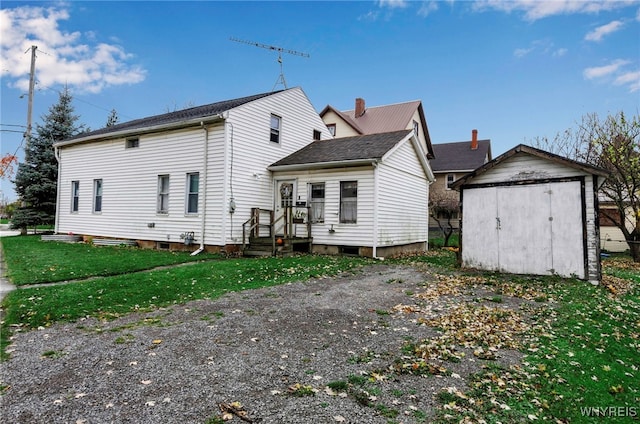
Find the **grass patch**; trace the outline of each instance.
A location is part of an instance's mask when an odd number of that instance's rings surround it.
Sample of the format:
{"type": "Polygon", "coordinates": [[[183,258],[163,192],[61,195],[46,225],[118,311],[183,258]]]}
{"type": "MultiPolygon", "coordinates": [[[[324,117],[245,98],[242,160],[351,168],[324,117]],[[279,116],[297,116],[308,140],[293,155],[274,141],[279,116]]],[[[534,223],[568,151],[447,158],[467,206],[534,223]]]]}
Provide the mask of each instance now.
{"type": "Polygon", "coordinates": [[[4,327],[17,324],[33,328],[50,325],[58,321],[73,321],[86,316],[97,316],[101,318],[111,318],[135,311],[155,309],[162,306],[185,303],[192,300],[208,298],[213,299],[229,292],[271,286],[326,275],[334,275],[342,271],[355,268],[370,261],[359,258],[335,257],[306,255],[284,258],[234,259],[204,262],[188,266],[116,276],[58,286],[34,287],[10,292],[3,301],[6,311],[4,327]]]}
{"type": "Polygon", "coordinates": [[[526,354],[522,365],[505,368],[495,365],[485,365],[482,371],[473,377],[467,389],[450,387],[439,394],[441,405],[434,423],[475,422],[520,422],[524,421],[571,422],[602,422],[603,418],[615,418],[617,422],[635,422],[640,414],[640,386],[636,383],[640,369],[640,326],[640,266],[629,261],[617,259],[602,262],[605,274],[620,278],[607,285],[593,286],[583,281],[553,277],[526,277],[492,274],[488,278],[505,293],[535,300],[536,304],[525,308],[522,313],[531,320],[531,329],[526,333],[528,342],[521,347],[526,354]],[[540,291],[545,293],[544,300],[538,295],[540,291]]]}
{"type": "Polygon", "coordinates": [[[41,241],[39,234],[26,236],[2,237],[0,241],[3,245],[4,255],[8,270],[7,276],[14,284],[19,285],[64,281],[99,276],[109,276],[150,269],[161,266],[218,258],[221,256],[203,253],[197,256],[190,256],[189,252],[172,252],[128,247],[108,246],[95,246],[83,243],[69,243],[50,241],[41,241]]]}

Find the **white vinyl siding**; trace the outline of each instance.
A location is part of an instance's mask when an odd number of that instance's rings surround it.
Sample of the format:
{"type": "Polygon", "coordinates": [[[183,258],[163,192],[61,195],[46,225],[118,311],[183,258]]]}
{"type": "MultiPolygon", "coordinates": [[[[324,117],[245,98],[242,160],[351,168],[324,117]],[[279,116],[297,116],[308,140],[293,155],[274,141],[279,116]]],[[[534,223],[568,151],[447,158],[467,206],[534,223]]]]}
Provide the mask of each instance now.
{"type": "Polygon", "coordinates": [[[65,146],[60,146],[60,205],[71,205],[71,181],[80,181],[83,187],[90,187],[94,178],[103,178],[108,185],[108,193],[114,193],[101,215],[91,215],[92,202],[80,200],[78,214],[71,214],[68,207],[59,208],[56,232],[180,243],[180,234],[194,231],[196,240],[203,240],[200,232],[203,216],[203,194],[206,190],[206,232],[203,243],[210,245],[238,244],[242,237],[242,223],[249,218],[252,206],[272,210],[274,203],[272,178],[267,166],[309,144],[314,129],[321,129],[321,139],[327,139],[331,137],[316,111],[300,88],[292,88],[227,111],[226,129],[220,124],[208,125],[208,148],[206,186],[203,172],[205,131],[199,126],[139,136],[140,149],[124,149],[125,138],[65,146]],[[197,214],[185,214],[186,173],[200,172],[199,209],[197,214]],[[168,214],[158,214],[158,176],[167,174],[171,179],[168,214]],[[269,143],[271,113],[283,117],[279,144],[269,143]],[[232,192],[236,206],[235,214],[229,214],[229,202],[232,192]]]}
{"type": "Polygon", "coordinates": [[[399,147],[392,155],[378,166],[378,215],[377,246],[381,247],[424,242],[428,241],[428,208],[429,186],[425,173],[417,158],[417,152],[409,141],[399,147]]]}

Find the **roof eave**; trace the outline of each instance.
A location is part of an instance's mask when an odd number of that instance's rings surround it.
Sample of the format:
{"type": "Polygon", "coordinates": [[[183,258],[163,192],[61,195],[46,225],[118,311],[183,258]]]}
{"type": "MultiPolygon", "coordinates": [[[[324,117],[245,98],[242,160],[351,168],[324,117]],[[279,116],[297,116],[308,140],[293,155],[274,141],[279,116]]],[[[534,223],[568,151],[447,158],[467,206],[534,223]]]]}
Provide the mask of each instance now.
{"type": "Polygon", "coordinates": [[[83,137],[71,140],[54,143],[54,147],[58,148],[81,143],[101,141],[146,134],[170,130],[199,126],[205,123],[221,122],[225,120],[221,113],[214,115],[187,120],[139,128],[129,129],[91,136],[83,137]]]}
{"type": "Polygon", "coordinates": [[[285,165],[273,165],[266,167],[270,171],[294,171],[314,169],[324,169],[335,168],[352,167],[369,165],[373,165],[379,162],[380,158],[369,158],[367,159],[363,159],[340,161],[317,162],[285,165]]]}

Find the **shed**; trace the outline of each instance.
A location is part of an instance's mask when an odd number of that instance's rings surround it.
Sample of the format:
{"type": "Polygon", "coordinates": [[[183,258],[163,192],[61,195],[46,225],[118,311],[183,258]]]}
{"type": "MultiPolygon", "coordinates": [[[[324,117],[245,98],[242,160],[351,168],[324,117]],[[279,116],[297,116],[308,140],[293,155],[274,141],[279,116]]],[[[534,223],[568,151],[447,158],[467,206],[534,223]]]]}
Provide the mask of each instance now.
{"type": "Polygon", "coordinates": [[[608,175],[605,170],[521,144],[475,170],[452,184],[452,188],[459,190],[462,211],[461,228],[461,264],[466,267],[520,274],[555,275],[580,278],[596,284],[600,281],[601,273],[599,256],[598,189],[608,175]]]}

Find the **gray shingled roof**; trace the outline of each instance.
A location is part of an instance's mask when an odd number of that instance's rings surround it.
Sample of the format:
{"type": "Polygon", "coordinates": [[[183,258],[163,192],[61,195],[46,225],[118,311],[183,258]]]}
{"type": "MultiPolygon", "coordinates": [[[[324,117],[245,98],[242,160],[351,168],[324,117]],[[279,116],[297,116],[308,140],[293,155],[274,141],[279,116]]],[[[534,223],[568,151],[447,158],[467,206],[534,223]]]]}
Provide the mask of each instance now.
{"type": "Polygon", "coordinates": [[[301,149],[271,165],[273,167],[291,165],[299,165],[319,163],[324,163],[380,159],[399,142],[412,132],[412,129],[392,132],[349,137],[315,141],[301,149]]]}
{"type": "Polygon", "coordinates": [[[437,144],[432,145],[435,158],[429,161],[433,172],[464,171],[470,171],[482,166],[485,162],[485,158],[492,159],[491,155],[490,140],[478,140],[478,147],[475,151],[471,149],[471,141],[457,142],[437,144]]]}
{"type": "Polygon", "coordinates": [[[209,104],[185,109],[181,110],[134,120],[89,132],[80,134],[64,141],[71,141],[75,139],[85,138],[95,136],[104,136],[113,133],[125,131],[133,131],[140,129],[180,122],[201,118],[213,116],[250,102],[280,92],[276,91],[229,100],[209,104]]]}

